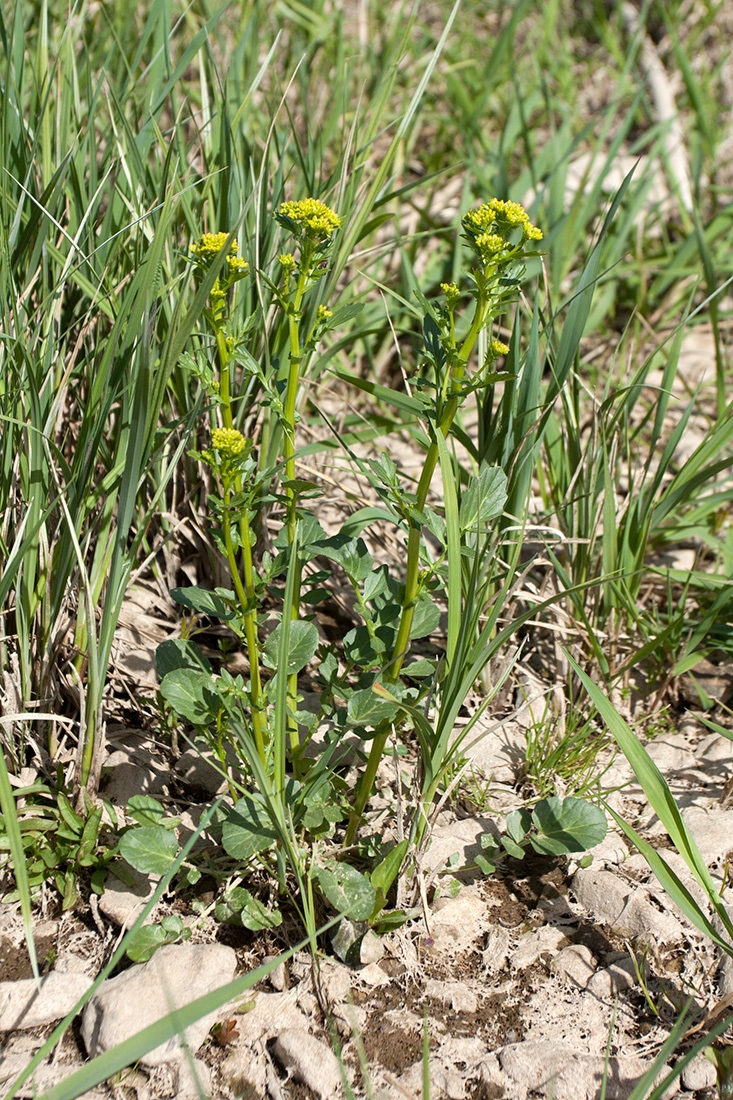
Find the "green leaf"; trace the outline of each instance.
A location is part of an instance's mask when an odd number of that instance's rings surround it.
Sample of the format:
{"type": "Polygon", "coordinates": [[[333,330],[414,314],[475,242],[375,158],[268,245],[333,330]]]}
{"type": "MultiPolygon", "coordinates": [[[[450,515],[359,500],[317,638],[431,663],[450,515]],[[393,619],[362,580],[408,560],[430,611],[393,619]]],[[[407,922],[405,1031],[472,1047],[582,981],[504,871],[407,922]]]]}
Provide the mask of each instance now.
{"type": "Polygon", "coordinates": [[[461,497],[459,512],[459,524],[462,532],[472,531],[483,526],[491,520],[502,514],[507,498],[507,478],[501,467],[484,465],[480,470],[478,475],[471,478],[461,497]]]}
{"type": "Polygon", "coordinates": [[[144,795],[134,795],[127,802],[127,813],[141,825],[148,826],[155,826],[159,825],[166,812],[164,807],[152,796],[144,795]]]}
{"type": "Polygon", "coordinates": [[[214,721],[219,711],[220,702],[209,673],[188,668],[178,668],[167,674],[159,686],[161,694],[178,716],[195,726],[204,726],[214,721]]]}
{"type": "Polygon", "coordinates": [[[279,910],[270,910],[243,887],[236,887],[229,892],[216,904],[214,912],[217,919],[225,923],[242,926],[254,931],[279,926],[282,922],[282,915],[279,910]]]}
{"type": "Polygon", "coordinates": [[[508,836],[517,844],[521,844],[530,828],[532,821],[531,816],[528,810],[523,808],[523,809],[510,812],[506,817],[506,828],[508,836]]]}
{"type": "Polygon", "coordinates": [[[176,588],[171,590],[170,595],[178,603],[199,613],[214,618],[219,618],[229,621],[236,618],[236,612],[216,593],[199,586],[190,586],[185,588],[176,588]]]}
{"type": "Polygon", "coordinates": [[[352,538],[341,533],[315,543],[310,549],[316,553],[340,564],[351,580],[358,583],[367,578],[373,569],[374,561],[362,538],[352,538]]]}
{"type": "Polygon", "coordinates": [[[356,690],[348,700],[347,711],[348,720],[355,725],[362,726],[366,728],[374,727],[385,721],[390,721],[395,717],[400,708],[399,702],[393,700],[381,698],[370,688],[356,690]]]}
{"type": "Polygon", "coordinates": [[[173,833],[161,826],[144,826],[131,829],[119,839],[119,852],[135,870],[145,874],[149,873],[163,875],[175,859],[179,849],[177,838],[173,833]]]}
{"type": "Polygon", "coordinates": [[[172,639],[163,642],[156,647],[156,669],[158,678],[161,682],[167,674],[178,669],[189,669],[196,670],[211,674],[212,670],[210,663],[197,644],[189,639],[172,639]]]}
{"type": "Polygon", "coordinates": [[[257,795],[246,795],[238,801],[223,825],[222,842],[227,853],[237,860],[246,861],[271,847],[278,838],[277,831],[272,824],[264,804],[257,795]]]}
{"type": "Polygon", "coordinates": [[[438,629],[440,622],[440,608],[427,594],[423,594],[417,601],[410,631],[410,639],[418,639],[430,635],[438,629]]]}
{"type": "Polygon", "coordinates": [[[540,835],[530,837],[533,848],[540,853],[561,855],[566,853],[584,851],[597,845],[604,839],[607,831],[607,820],[603,810],[581,798],[569,796],[562,800],[555,795],[538,802],[532,813],[532,820],[540,835]]]}
{"type": "Polygon", "coordinates": [[[375,890],[367,877],[347,863],[338,863],[334,861],[327,866],[315,868],[313,878],[318,884],[323,894],[336,910],[354,920],[367,920],[372,913],[375,901],[375,890]]]}
{"type": "MultiPolygon", "coordinates": [[[[405,838],[392,848],[388,853],[372,871],[369,877],[372,885],[376,890],[382,892],[386,896],[401,867],[409,847],[409,840],[405,838]]],[[[377,915],[372,913],[372,917],[377,915]]]]}
{"type": "MultiPolygon", "coordinates": [[[[298,673],[305,667],[315,654],[319,641],[318,630],[314,623],[303,620],[296,620],[289,623],[288,656],[286,674],[290,675],[298,673]]],[[[266,664],[271,668],[279,668],[279,646],[283,623],[279,623],[265,643],[263,656],[266,664]]]]}
{"type": "Polygon", "coordinates": [[[136,963],[148,961],[158,948],[169,941],[163,928],[159,925],[144,925],[133,933],[127,945],[126,953],[131,960],[136,963]]]}

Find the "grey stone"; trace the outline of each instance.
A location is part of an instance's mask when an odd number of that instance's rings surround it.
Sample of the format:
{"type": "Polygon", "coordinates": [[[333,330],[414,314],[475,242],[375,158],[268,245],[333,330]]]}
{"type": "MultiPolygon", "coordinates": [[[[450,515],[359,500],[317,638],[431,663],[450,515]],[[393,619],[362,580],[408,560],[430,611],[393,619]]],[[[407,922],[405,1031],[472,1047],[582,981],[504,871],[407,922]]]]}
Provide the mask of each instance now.
{"type": "Polygon", "coordinates": [[[572,881],[572,889],[578,901],[585,910],[592,912],[601,920],[615,927],[624,910],[631,888],[616,875],[611,872],[591,866],[577,871],[572,881]]]}
{"type": "Polygon", "coordinates": [[[176,1091],[176,1100],[198,1100],[211,1096],[211,1072],[207,1064],[200,1059],[183,1058],[178,1068],[176,1091]]]}
{"type": "Polygon", "coordinates": [[[434,946],[437,951],[459,952],[467,949],[482,935],[488,924],[488,912],[487,907],[477,887],[471,885],[464,888],[456,898],[446,900],[442,907],[430,916],[430,933],[434,941],[434,946]]]}
{"type": "Polygon", "coordinates": [[[628,901],[623,913],[615,925],[616,930],[622,934],[646,942],[652,942],[669,944],[679,942],[684,939],[685,933],[679,921],[669,912],[659,909],[652,903],[648,891],[640,886],[633,892],[628,901]]]}
{"type": "Polygon", "coordinates": [[[583,945],[572,944],[560,950],[550,964],[551,971],[563,979],[570,985],[575,986],[580,989],[585,989],[595,972],[596,960],[589,948],[583,945]]]}
{"type": "Polygon", "coordinates": [[[700,1053],[686,1066],[681,1075],[682,1085],[691,1092],[695,1092],[714,1088],[716,1084],[716,1070],[713,1064],[706,1058],[704,1054],[700,1053]]]}
{"type": "Polygon", "coordinates": [[[538,930],[527,934],[521,937],[517,946],[510,956],[509,961],[512,967],[520,970],[529,968],[544,955],[553,956],[568,943],[566,935],[558,928],[548,925],[542,927],[538,930]]]}
{"type": "Polygon", "coordinates": [[[40,979],[40,988],[33,979],[24,979],[17,981],[0,983],[0,1032],[39,1027],[61,1019],[70,1011],[93,984],[92,978],[82,973],[61,973],[53,972],[40,979]]]}
{"type": "MultiPolygon", "coordinates": [[[[548,1041],[529,1041],[504,1046],[497,1053],[505,1089],[508,1085],[512,1100],[523,1100],[530,1091],[550,1100],[560,1097],[564,1100],[595,1100],[600,1092],[606,1059],[602,1056],[580,1054],[567,1043],[548,1041]]],[[[649,1068],[649,1063],[640,1059],[611,1057],[608,1061],[606,1100],[626,1100],[641,1076],[649,1068]]],[[[665,1095],[674,1095],[680,1086],[677,1080],[674,1089],[665,1095]]]]}
{"type": "Polygon", "coordinates": [[[436,1000],[456,1012],[475,1013],[478,1007],[477,997],[465,983],[440,981],[436,979],[428,979],[425,988],[425,996],[436,1000]]]}
{"type": "Polygon", "coordinates": [[[587,988],[590,993],[601,999],[610,999],[626,989],[633,988],[637,983],[637,977],[633,962],[630,958],[614,964],[595,973],[589,982],[587,988]]]}
{"type": "Polygon", "coordinates": [[[113,873],[109,874],[99,904],[100,911],[121,928],[130,928],[142,912],[160,880],[160,876],[149,876],[127,867],[128,872],[135,882],[129,886],[116,877],[113,873]]]}
{"type": "Polygon", "coordinates": [[[214,797],[227,790],[227,782],[221,772],[221,766],[219,762],[209,750],[190,748],[181,754],[174,767],[175,772],[187,786],[199,789],[214,797]]]}
{"type": "Polygon", "coordinates": [[[432,831],[430,844],[422,860],[423,869],[427,872],[443,869],[452,857],[458,856],[458,861],[450,866],[457,871],[475,863],[476,856],[483,852],[480,841],[481,836],[488,831],[493,837],[498,837],[498,831],[494,822],[489,819],[471,817],[444,824],[437,824],[432,831]]]}
{"type": "Polygon", "coordinates": [[[326,1045],[304,1030],[288,1028],[280,1032],[274,1044],[274,1054],[289,1074],[326,1100],[331,1100],[341,1094],[342,1079],[338,1061],[333,1053],[326,1045]]]}
{"type": "Polygon", "coordinates": [[[733,849],[733,810],[724,811],[717,808],[709,812],[694,805],[682,812],[683,820],[692,833],[702,856],[708,866],[723,860],[733,849]]]}
{"type": "MultiPolygon", "coordinates": [[[[231,948],[215,944],[194,945],[184,944],[162,947],[147,963],[136,965],[102,984],[86,1006],[82,1018],[82,1036],[88,1053],[93,1057],[111,1048],[170,1013],[175,1008],[181,1008],[197,998],[218,988],[232,980],[236,971],[236,954],[231,948]]],[[[144,1063],[153,1066],[180,1059],[182,1052],[181,1036],[175,1036],[141,1057],[144,1063]]],[[[185,1030],[185,1043],[193,1053],[199,1049],[220,1012],[207,1014],[185,1030]]]]}

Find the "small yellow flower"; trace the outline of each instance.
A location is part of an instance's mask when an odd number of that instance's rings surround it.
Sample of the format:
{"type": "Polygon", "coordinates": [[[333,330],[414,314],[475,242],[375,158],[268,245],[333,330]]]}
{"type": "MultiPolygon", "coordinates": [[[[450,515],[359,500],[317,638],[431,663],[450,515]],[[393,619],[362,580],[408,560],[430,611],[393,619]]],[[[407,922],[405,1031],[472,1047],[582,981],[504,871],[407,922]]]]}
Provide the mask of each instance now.
{"type": "Polygon", "coordinates": [[[225,458],[233,458],[242,453],[246,445],[246,440],[242,433],[236,429],[232,428],[217,428],[212,431],[212,448],[217,451],[225,458]]]}
{"type": "Polygon", "coordinates": [[[324,305],[319,305],[317,312],[317,321],[324,321],[332,316],[333,316],[333,311],[329,309],[324,305]]]}
{"type": "MultiPolygon", "coordinates": [[[[225,232],[215,233],[208,233],[203,235],[190,245],[190,251],[193,258],[202,264],[209,265],[221,251],[225,247],[229,234],[225,232]]],[[[239,250],[238,240],[232,239],[227,254],[227,269],[231,282],[247,273],[249,266],[247,262],[237,254],[239,250]]]]}
{"type": "Polygon", "coordinates": [[[492,340],[488,350],[490,359],[494,359],[509,354],[510,349],[509,346],[498,340],[492,340]]]}
{"type": "Polygon", "coordinates": [[[458,301],[460,297],[460,292],[459,288],[455,282],[449,283],[441,283],[440,287],[444,294],[445,295],[448,307],[452,309],[458,301]]]}
{"type": "Polygon", "coordinates": [[[494,198],[476,209],[468,212],[462,220],[467,240],[484,264],[494,264],[502,259],[503,252],[508,260],[515,257],[528,241],[542,240],[542,232],[530,222],[528,214],[520,204],[511,201],[494,198]],[[521,239],[517,240],[514,230],[521,230],[521,239]]]}
{"type": "Polygon", "coordinates": [[[280,254],[279,261],[282,267],[288,274],[292,272],[296,266],[296,259],[292,253],[280,254]]]}
{"type": "Polygon", "coordinates": [[[282,202],[279,211],[280,215],[289,219],[304,230],[307,237],[318,240],[328,240],[341,224],[341,219],[332,209],[320,201],[313,198],[308,198],[301,200],[282,202]]]}

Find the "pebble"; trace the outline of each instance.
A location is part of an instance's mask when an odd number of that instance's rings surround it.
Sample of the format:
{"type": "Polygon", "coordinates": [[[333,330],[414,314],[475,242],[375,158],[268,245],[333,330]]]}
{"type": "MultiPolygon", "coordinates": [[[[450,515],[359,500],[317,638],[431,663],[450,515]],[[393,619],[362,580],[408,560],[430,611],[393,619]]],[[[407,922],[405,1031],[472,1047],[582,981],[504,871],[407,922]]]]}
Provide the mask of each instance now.
{"type": "MultiPolygon", "coordinates": [[[[144,1028],[169,1014],[173,1008],[181,1008],[195,999],[224,985],[233,979],[237,965],[235,952],[230,948],[216,944],[190,945],[190,944],[162,946],[147,963],[137,965],[102,983],[83,1011],[81,1032],[88,1053],[92,1057],[112,1048],[144,1028]]],[[[179,1060],[182,1050],[180,1036],[174,1036],[142,1056],[143,1063],[152,1066],[179,1060]]],[[[203,1017],[185,1030],[185,1040],[189,1050],[196,1052],[221,1013],[214,1012],[203,1017]]]]}
{"type": "Polygon", "coordinates": [[[570,984],[584,990],[595,973],[596,960],[589,948],[583,945],[572,944],[560,950],[550,964],[550,970],[570,984]]]}
{"type": "Polygon", "coordinates": [[[275,1042],[273,1050],[276,1057],[281,1064],[295,1080],[301,1082],[325,1100],[333,1100],[341,1094],[342,1077],[338,1061],[330,1048],[305,1030],[290,1028],[286,1028],[280,1032],[275,1042]]]}
{"type": "Polygon", "coordinates": [[[463,888],[456,898],[446,900],[442,907],[430,916],[430,934],[434,942],[434,949],[438,951],[461,952],[467,950],[483,933],[487,924],[487,906],[480,894],[477,886],[470,885],[463,888]]]}
{"type": "Polygon", "coordinates": [[[567,946],[567,938],[561,929],[548,925],[541,927],[538,931],[526,934],[520,938],[518,946],[510,955],[509,960],[512,967],[519,970],[527,969],[540,959],[545,954],[553,956],[562,948],[567,946]]]}
{"type": "Polygon", "coordinates": [[[610,999],[626,989],[633,988],[637,983],[637,975],[632,959],[626,959],[596,972],[588,983],[587,988],[589,992],[601,999],[610,999]]]}
{"type": "Polygon", "coordinates": [[[154,891],[159,880],[159,876],[146,875],[128,867],[127,871],[134,881],[131,886],[126,885],[112,873],[108,875],[99,904],[100,911],[121,928],[130,928],[141,913],[154,891]]]}
{"type": "Polygon", "coordinates": [[[716,1086],[717,1076],[715,1067],[701,1052],[686,1066],[681,1075],[682,1085],[692,1092],[701,1091],[705,1089],[712,1089],[716,1086]]]}
{"type": "Polygon", "coordinates": [[[425,986],[425,996],[437,1000],[454,1011],[475,1014],[478,1008],[478,1001],[476,996],[466,984],[458,982],[447,982],[434,979],[429,979],[425,986]]]}
{"type": "Polygon", "coordinates": [[[61,973],[53,972],[40,979],[40,989],[33,978],[0,983],[0,1032],[39,1027],[60,1020],[70,1011],[93,984],[92,978],[82,973],[61,973]]]}

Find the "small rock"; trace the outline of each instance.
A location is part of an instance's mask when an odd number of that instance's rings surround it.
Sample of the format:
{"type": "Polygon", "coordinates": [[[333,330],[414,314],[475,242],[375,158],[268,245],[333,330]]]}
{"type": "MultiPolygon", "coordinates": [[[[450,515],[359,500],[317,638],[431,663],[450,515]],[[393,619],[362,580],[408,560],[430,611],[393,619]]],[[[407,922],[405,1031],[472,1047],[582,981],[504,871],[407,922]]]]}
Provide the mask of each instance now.
{"type": "Polygon", "coordinates": [[[704,1054],[700,1053],[686,1066],[681,1075],[682,1086],[694,1093],[706,1089],[714,1089],[717,1078],[715,1066],[706,1058],[704,1054]]]}
{"type": "Polygon", "coordinates": [[[33,979],[22,979],[18,981],[0,983],[0,1032],[39,1027],[60,1020],[70,1011],[93,984],[92,978],[82,973],[59,973],[53,972],[40,979],[40,990],[33,979]]]}
{"type": "Polygon", "coordinates": [[[184,1056],[178,1068],[176,1100],[201,1100],[201,1098],[211,1096],[211,1072],[207,1064],[200,1059],[190,1059],[184,1056]]]}
{"type": "Polygon", "coordinates": [[[366,932],[360,944],[360,962],[365,965],[378,962],[385,955],[385,948],[380,938],[371,929],[366,932]]]}
{"type": "Polygon", "coordinates": [[[236,1017],[239,1036],[238,1045],[252,1045],[261,1040],[266,1041],[275,1036],[282,1027],[295,1028],[305,1026],[307,1021],[297,1006],[298,992],[295,988],[287,991],[272,994],[259,992],[248,1000],[238,999],[219,1009],[219,1018],[223,1019],[227,1015],[236,1017]]]}
{"type": "Polygon", "coordinates": [[[692,833],[705,863],[709,866],[724,860],[733,849],[733,810],[722,811],[717,807],[709,812],[694,805],[682,812],[683,820],[692,833]]]}
{"type": "Polygon", "coordinates": [[[437,1000],[454,1011],[472,1014],[476,1013],[478,1006],[477,996],[464,984],[459,982],[449,982],[429,979],[425,987],[425,996],[437,1000]]]}
{"type": "Polygon", "coordinates": [[[573,944],[560,950],[553,959],[550,965],[551,972],[555,973],[569,984],[584,990],[595,973],[596,960],[589,949],[583,945],[573,944]]]}
{"type": "Polygon", "coordinates": [[[482,966],[490,973],[501,970],[506,964],[509,953],[510,939],[508,930],[500,926],[495,926],[490,929],[482,956],[482,966]]]}
{"type": "Polygon", "coordinates": [[[488,913],[486,904],[475,886],[466,886],[456,898],[448,899],[441,909],[430,916],[430,930],[436,951],[460,952],[468,949],[483,933],[488,922],[488,913]]]}
{"type": "Polygon", "coordinates": [[[348,967],[333,960],[325,959],[320,962],[318,980],[321,992],[327,1004],[332,1006],[346,1002],[350,995],[352,984],[352,972],[348,967]]]}
{"type": "Polygon", "coordinates": [[[567,936],[558,928],[549,925],[541,927],[538,931],[521,936],[517,947],[510,956],[510,964],[516,969],[526,969],[535,963],[544,954],[555,955],[559,950],[567,945],[567,936]]]}
{"type": "MultiPolygon", "coordinates": [[[[233,979],[236,969],[236,953],[230,948],[216,944],[195,945],[185,944],[161,947],[147,963],[134,966],[102,984],[88,1003],[83,1013],[81,1032],[88,1053],[93,1057],[117,1045],[134,1034],[170,1013],[173,1008],[182,1008],[193,1000],[224,985],[233,979]]],[[[142,1056],[143,1063],[153,1066],[180,1059],[182,1038],[174,1036],[142,1056]]],[[[203,1017],[185,1030],[185,1041],[193,1053],[201,1046],[219,1013],[213,1012],[203,1017]]]]}
{"type": "Polygon", "coordinates": [[[637,983],[637,976],[632,959],[627,959],[600,970],[595,973],[587,985],[588,992],[601,999],[610,999],[626,989],[633,988],[637,983]]]}
{"type": "Polygon", "coordinates": [[[128,867],[128,872],[134,880],[133,885],[129,886],[125,884],[112,873],[109,873],[99,905],[101,912],[122,928],[129,928],[142,912],[160,880],[158,876],[147,876],[128,867]]]}
{"type": "Polygon", "coordinates": [[[358,979],[365,984],[374,988],[390,983],[390,979],[386,973],[381,968],[378,963],[371,963],[358,971],[358,979]]]}
{"type": "Polygon", "coordinates": [[[326,1100],[331,1100],[341,1094],[341,1073],[338,1061],[333,1053],[326,1045],[303,1029],[284,1029],[278,1036],[273,1048],[275,1056],[288,1073],[326,1100]]]}
{"type": "Polygon", "coordinates": [[[652,942],[669,944],[679,942],[684,939],[684,931],[679,921],[669,912],[657,908],[651,901],[648,890],[640,886],[631,895],[621,916],[616,922],[615,927],[617,931],[624,935],[638,939],[643,942],[652,942]]]}
{"type": "Polygon", "coordinates": [[[611,872],[592,867],[578,870],[572,881],[572,889],[578,901],[587,911],[592,912],[601,920],[615,927],[624,910],[631,888],[616,875],[611,872]]]}
{"type": "Polygon", "coordinates": [[[175,764],[174,771],[186,786],[201,790],[213,798],[227,790],[227,781],[221,773],[221,765],[214,755],[208,750],[203,748],[199,750],[191,748],[183,752],[175,764]]]}

